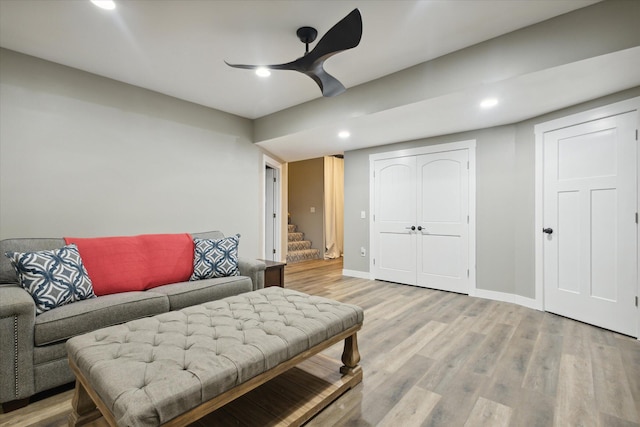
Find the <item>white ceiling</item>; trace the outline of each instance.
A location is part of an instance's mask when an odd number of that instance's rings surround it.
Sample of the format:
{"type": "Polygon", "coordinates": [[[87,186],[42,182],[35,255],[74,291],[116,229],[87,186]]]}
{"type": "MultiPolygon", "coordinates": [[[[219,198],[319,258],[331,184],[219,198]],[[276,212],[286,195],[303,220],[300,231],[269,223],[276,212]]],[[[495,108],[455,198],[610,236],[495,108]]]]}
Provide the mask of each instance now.
{"type": "MultiPolygon", "coordinates": [[[[115,11],[99,10],[87,0],[0,0],[0,46],[245,117],[255,119],[321,97],[319,89],[311,79],[296,72],[274,71],[269,79],[259,79],[251,71],[228,68],[223,61],[254,64],[287,62],[302,55],[305,47],[294,34],[298,27],[308,25],[318,29],[319,37],[355,7],[360,9],[363,19],[363,36],[360,46],[334,56],[325,63],[326,70],[344,83],[347,89],[515,30],[597,2],[593,0],[487,0],[319,1],[297,0],[270,1],[172,0],[118,0],[115,11]]],[[[284,136],[260,144],[285,160],[309,158],[361,147],[464,130],[454,116],[444,117],[435,124],[413,123],[403,127],[403,134],[376,131],[386,114],[353,119],[354,139],[319,150],[318,138],[325,138],[323,129],[304,131],[304,137],[312,141],[301,144],[298,135],[284,136]],[[357,138],[359,131],[368,138],[357,138]],[[289,143],[295,136],[296,144],[289,143]]],[[[443,106],[458,106],[445,111],[465,111],[472,90],[393,109],[394,119],[445,110],[443,106]]],[[[478,128],[529,117],[552,106],[547,103],[525,111],[505,105],[501,120],[473,114],[463,127],[478,128]]],[[[557,89],[529,75],[503,83],[496,90],[512,92],[514,101],[535,89],[551,93],[557,89]]],[[[557,74],[560,82],[571,81],[576,69],[543,70],[557,74]]],[[[639,77],[626,75],[624,84],[632,84],[639,77]]],[[[589,68],[598,64],[585,63],[589,68]]]]}

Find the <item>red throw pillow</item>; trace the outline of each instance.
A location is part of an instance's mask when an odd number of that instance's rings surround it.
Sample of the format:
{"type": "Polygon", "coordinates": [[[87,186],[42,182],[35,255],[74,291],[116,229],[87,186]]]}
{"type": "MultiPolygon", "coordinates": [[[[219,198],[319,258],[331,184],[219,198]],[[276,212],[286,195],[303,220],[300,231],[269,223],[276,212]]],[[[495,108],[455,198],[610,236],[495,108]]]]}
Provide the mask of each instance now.
{"type": "Polygon", "coordinates": [[[193,271],[194,246],[192,236],[186,234],[153,234],[134,236],[90,238],[75,238],[65,237],[66,244],[75,243],[77,247],[88,274],[92,281],[95,294],[99,296],[128,291],[140,291],[166,284],[188,281],[193,271]]]}

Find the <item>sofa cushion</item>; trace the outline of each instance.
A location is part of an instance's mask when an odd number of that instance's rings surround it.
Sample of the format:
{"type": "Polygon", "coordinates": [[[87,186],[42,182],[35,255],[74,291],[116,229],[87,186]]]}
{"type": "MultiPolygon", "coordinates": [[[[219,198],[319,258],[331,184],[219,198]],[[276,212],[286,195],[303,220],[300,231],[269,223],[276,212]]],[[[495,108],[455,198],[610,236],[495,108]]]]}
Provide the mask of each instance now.
{"type": "Polygon", "coordinates": [[[209,231],[196,233],[192,233],[192,237],[194,238],[207,239],[221,239],[225,237],[225,236],[221,231],[215,230],[213,231],[209,231]]]}
{"type": "Polygon", "coordinates": [[[187,281],[192,274],[194,246],[192,238],[189,234],[150,234],[134,236],[91,238],[65,238],[66,243],[76,243],[92,281],[96,295],[104,295],[130,291],[140,291],[166,284],[187,281]]]}
{"type": "Polygon", "coordinates": [[[238,249],[240,234],[233,236],[220,239],[207,239],[193,238],[195,246],[194,251],[194,258],[193,273],[190,279],[191,281],[221,277],[235,276],[239,275],[238,262],[238,249]]]}
{"type": "Polygon", "coordinates": [[[166,295],[148,291],[143,292],[128,292],[103,296],[59,307],[36,317],[34,332],[34,341],[36,346],[40,346],[63,341],[73,336],[101,328],[118,324],[143,317],[159,314],[169,311],[169,302],[166,295]]]}
{"type": "MultiPolygon", "coordinates": [[[[59,249],[65,245],[64,239],[60,238],[13,238],[9,239],[0,240],[0,255],[8,252],[26,252],[59,249]]],[[[19,283],[19,279],[15,270],[9,259],[3,256],[0,256],[0,283],[19,283]]]]}
{"type": "Polygon", "coordinates": [[[166,285],[154,288],[153,292],[161,293],[167,295],[170,305],[170,310],[178,310],[190,306],[220,299],[230,296],[252,291],[253,287],[251,279],[244,276],[233,276],[229,277],[208,279],[166,285]]]}
{"type": "Polygon", "coordinates": [[[58,249],[29,252],[7,252],[6,256],[10,259],[18,275],[21,286],[34,298],[36,309],[36,314],[40,314],[57,307],[67,304],[95,297],[92,284],[76,246],[71,244],[58,249]]]}

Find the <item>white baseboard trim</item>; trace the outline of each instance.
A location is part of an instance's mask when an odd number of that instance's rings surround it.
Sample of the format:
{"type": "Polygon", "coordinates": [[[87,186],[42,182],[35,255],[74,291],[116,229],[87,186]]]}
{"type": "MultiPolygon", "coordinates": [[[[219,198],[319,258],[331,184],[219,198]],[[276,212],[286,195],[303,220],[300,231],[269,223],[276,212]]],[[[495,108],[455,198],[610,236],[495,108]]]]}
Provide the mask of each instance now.
{"type": "Polygon", "coordinates": [[[495,291],[480,289],[475,288],[469,295],[471,296],[488,299],[505,302],[513,303],[529,308],[537,310],[542,311],[542,306],[537,300],[530,298],[504,292],[495,291]]]}
{"type": "MultiPolygon", "coordinates": [[[[502,292],[475,288],[470,290],[469,296],[517,304],[529,308],[540,311],[543,311],[543,306],[541,302],[535,299],[514,294],[502,292]]],[[[341,273],[345,276],[358,278],[368,280],[375,280],[370,272],[354,270],[343,269],[341,273]]]]}
{"type": "Polygon", "coordinates": [[[522,306],[540,311],[544,311],[543,306],[541,302],[535,299],[518,295],[514,295],[515,299],[514,302],[522,306]]]}
{"type": "Polygon", "coordinates": [[[343,275],[346,276],[364,279],[369,280],[373,280],[369,272],[360,271],[354,270],[343,269],[342,272],[343,275]]]}
{"type": "Polygon", "coordinates": [[[514,295],[509,293],[502,292],[475,288],[469,294],[469,296],[473,296],[475,297],[494,300],[498,301],[514,303],[514,295]]]}

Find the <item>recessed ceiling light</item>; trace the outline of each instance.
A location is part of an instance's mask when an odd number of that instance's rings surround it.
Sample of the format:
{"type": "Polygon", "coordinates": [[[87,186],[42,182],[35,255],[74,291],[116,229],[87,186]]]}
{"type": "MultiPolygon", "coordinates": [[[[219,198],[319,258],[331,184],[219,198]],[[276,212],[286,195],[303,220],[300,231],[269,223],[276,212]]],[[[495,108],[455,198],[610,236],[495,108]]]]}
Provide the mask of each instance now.
{"type": "Polygon", "coordinates": [[[498,104],[498,100],[495,98],[486,98],[488,99],[484,99],[480,104],[481,107],[484,108],[490,108],[495,106],[498,104]]]}
{"type": "Polygon", "coordinates": [[[338,134],[339,137],[343,139],[350,137],[350,132],[346,131],[340,131],[338,134]]]}
{"type": "Polygon", "coordinates": [[[270,73],[269,69],[262,67],[258,68],[257,68],[255,72],[256,74],[257,75],[261,77],[266,77],[270,76],[271,73],[270,73]]]}
{"type": "Polygon", "coordinates": [[[98,7],[108,10],[112,10],[116,8],[116,3],[112,0],[91,0],[92,3],[98,7]]]}

